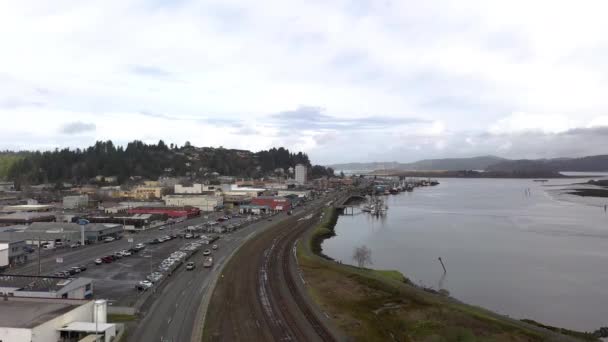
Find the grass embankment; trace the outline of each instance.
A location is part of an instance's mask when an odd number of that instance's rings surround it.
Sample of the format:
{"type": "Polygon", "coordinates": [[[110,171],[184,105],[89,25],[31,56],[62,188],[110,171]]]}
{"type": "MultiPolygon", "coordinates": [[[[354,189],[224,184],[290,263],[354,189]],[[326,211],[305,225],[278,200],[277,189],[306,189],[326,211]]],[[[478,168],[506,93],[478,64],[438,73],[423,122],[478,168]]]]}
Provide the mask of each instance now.
{"type": "Polygon", "coordinates": [[[298,260],[307,282],[309,293],[318,305],[330,316],[337,327],[349,337],[359,341],[546,341],[555,338],[549,333],[524,323],[497,315],[484,309],[463,304],[441,295],[428,292],[414,285],[398,271],[375,270],[336,263],[322,254],[321,244],[324,239],[335,235],[333,228],[337,219],[337,212],[332,208],[327,208],[321,221],[317,227],[306,235],[303,243],[298,244],[298,260]]]}

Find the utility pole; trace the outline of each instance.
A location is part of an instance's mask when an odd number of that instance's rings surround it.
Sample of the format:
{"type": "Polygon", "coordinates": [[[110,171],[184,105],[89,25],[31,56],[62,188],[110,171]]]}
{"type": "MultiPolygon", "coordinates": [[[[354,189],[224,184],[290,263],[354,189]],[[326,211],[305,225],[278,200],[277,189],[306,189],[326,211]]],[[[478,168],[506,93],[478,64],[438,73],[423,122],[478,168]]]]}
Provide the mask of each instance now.
{"type": "Polygon", "coordinates": [[[447,271],[445,267],[441,257],[438,258],[438,259],[440,262],[444,271],[444,274],[448,272],[447,271]]]}
{"type": "Polygon", "coordinates": [[[41,274],[41,245],[40,236],[38,236],[38,276],[42,275],[41,274]]]}

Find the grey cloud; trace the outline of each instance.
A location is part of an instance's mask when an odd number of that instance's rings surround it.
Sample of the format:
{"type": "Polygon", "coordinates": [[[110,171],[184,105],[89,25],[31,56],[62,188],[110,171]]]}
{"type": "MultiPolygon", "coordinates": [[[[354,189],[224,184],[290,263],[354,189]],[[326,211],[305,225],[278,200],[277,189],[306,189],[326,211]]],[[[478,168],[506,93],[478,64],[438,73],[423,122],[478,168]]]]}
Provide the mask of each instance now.
{"type": "Polygon", "coordinates": [[[65,124],[61,127],[60,131],[61,133],[70,135],[79,134],[96,130],[96,125],[93,123],[87,123],[76,121],[78,122],[73,122],[65,124]]]}
{"type": "Polygon", "coordinates": [[[296,109],[282,112],[272,115],[273,123],[283,129],[294,130],[325,130],[329,129],[336,130],[370,130],[387,128],[402,125],[422,123],[427,123],[431,121],[413,117],[406,117],[398,118],[382,116],[372,116],[348,119],[349,118],[339,118],[325,114],[323,108],[312,106],[301,106],[296,109]]]}

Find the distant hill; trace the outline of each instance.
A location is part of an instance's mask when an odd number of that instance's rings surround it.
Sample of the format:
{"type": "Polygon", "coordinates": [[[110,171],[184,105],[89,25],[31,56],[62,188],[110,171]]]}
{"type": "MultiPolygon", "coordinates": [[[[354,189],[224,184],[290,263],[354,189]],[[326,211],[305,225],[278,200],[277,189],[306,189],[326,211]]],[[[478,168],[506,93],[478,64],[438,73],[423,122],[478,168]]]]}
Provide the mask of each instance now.
{"type": "Polygon", "coordinates": [[[593,172],[599,172],[608,171],[608,155],[597,155],[578,158],[560,158],[550,159],[528,160],[507,160],[494,164],[487,168],[488,171],[570,171],[593,172]]]}
{"type": "Polygon", "coordinates": [[[357,163],[352,163],[329,165],[336,170],[352,170],[363,171],[386,170],[410,170],[414,171],[441,170],[447,171],[470,170],[483,170],[492,165],[508,160],[506,159],[494,156],[478,156],[480,157],[464,158],[427,159],[409,163],[387,162],[357,163]]]}
{"type": "Polygon", "coordinates": [[[156,144],[146,144],[138,140],[128,143],[126,147],[114,145],[112,141],[98,141],[94,145],[84,149],[57,149],[52,151],[0,152],[0,179],[14,180],[17,186],[44,183],[53,183],[58,184],[64,180],[77,184],[85,184],[98,175],[117,177],[120,183],[135,176],[147,179],[156,179],[161,176],[183,176],[200,179],[206,175],[214,173],[239,177],[262,177],[285,173],[288,168],[300,163],[309,167],[311,177],[316,177],[333,175],[333,170],[317,165],[311,165],[308,155],[302,152],[294,153],[282,147],[254,152],[243,150],[207,147],[194,147],[187,141],[184,146],[167,145],[161,140],[156,144]]]}
{"type": "Polygon", "coordinates": [[[443,170],[447,171],[468,170],[484,170],[491,165],[506,161],[506,159],[495,156],[478,156],[480,157],[463,158],[428,159],[401,165],[400,169],[405,170],[421,171],[424,170],[443,170]]]}

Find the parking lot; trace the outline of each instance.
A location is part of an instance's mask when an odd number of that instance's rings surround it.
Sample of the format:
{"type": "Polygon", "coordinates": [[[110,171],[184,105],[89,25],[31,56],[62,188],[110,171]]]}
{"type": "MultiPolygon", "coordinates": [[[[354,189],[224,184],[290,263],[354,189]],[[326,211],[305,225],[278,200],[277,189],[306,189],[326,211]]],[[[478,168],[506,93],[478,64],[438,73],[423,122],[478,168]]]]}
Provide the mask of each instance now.
{"type": "MultiPolygon", "coordinates": [[[[40,251],[40,268],[43,274],[53,275],[79,265],[83,265],[87,267],[86,271],[72,276],[89,278],[93,280],[93,290],[95,298],[106,298],[113,306],[133,306],[144,292],[136,289],[137,284],[153,272],[159,271],[159,265],[173,253],[185,246],[194,242],[205,242],[200,236],[218,236],[222,238],[213,244],[221,245],[224,241],[228,242],[232,240],[231,233],[247,226],[252,223],[268,217],[232,217],[228,219],[217,219],[224,216],[221,212],[195,218],[179,223],[137,233],[126,233],[122,239],[107,243],[103,243],[75,248],[66,247],[58,249],[40,251]],[[133,247],[138,243],[145,243],[145,248],[129,256],[124,256],[109,263],[96,264],[95,260],[133,247]],[[153,242],[164,236],[174,236],[175,238],[158,244],[153,242]]],[[[27,264],[11,269],[10,272],[16,274],[37,274],[39,267],[37,257],[39,251],[35,251],[27,264]]],[[[211,249],[211,245],[201,244],[197,259],[197,266],[203,268],[202,250],[211,249]]],[[[155,291],[158,284],[154,284],[148,291],[155,291]]],[[[169,276],[170,272],[163,272],[163,278],[169,276]]]]}

